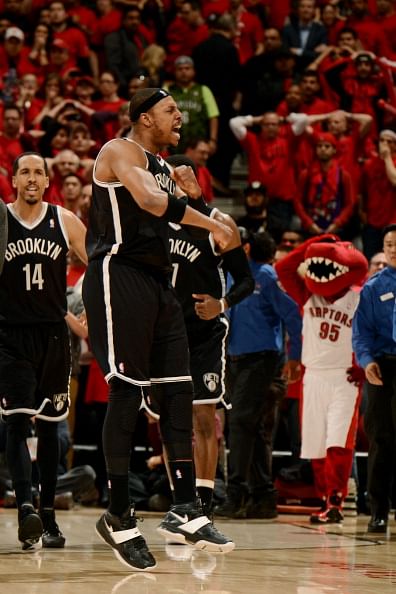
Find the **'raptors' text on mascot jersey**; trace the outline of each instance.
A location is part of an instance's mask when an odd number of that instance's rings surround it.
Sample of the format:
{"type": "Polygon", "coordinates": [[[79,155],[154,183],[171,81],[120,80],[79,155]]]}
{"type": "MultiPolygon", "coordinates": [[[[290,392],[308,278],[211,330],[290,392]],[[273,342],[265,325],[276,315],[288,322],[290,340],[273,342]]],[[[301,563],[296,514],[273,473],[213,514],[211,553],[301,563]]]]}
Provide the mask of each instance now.
{"type": "Polygon", "coordinates": [[[287,292],[299,303],[303,310],[303,340],[302,361],[305,367],[303,387],[302,438],[301,457],[312,460],[316,488],[325,502],[323,512],[312,515],[311,522],[340,522],[343,518],[341,511],[343,500],[347,493],[348,479],[350,475],[358,416],[358,404],[359,390],[352,380],[354,373],[352,342],[352,319],[359,300],[359,293],[356,286],[362,283],[367,273],[367,260],[351,243],[338,241],[335,236],[323,235],[304,242],[276,265],[279,278],[287,292]]]}

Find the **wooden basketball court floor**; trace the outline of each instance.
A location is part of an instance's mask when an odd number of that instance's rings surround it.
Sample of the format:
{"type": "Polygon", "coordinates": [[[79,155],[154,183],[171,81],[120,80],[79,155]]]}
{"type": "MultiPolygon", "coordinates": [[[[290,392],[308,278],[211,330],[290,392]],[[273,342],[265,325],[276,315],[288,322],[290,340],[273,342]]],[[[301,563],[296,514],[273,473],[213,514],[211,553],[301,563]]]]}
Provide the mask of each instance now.
{"type": "Polygon", "coordinates": [[[368,517],[346,518],[342,526],[311,526],[307,516],[282,514],[276,520],[244,520],[215,521],[218,528],[235,540],[237,547],[232,553],[225,555],[195,551],[184,545],[167,545],[155,530],[163,514],[142,513],[144,520],[139,526],[157,560],[157,566],[151,573],[130,571],[116,559],[109,547],[101,542],[94,529],[94,524],[103,510],[88,508],[57,512],[58,521],[67,539],[66,547],[62,550],[41,549],[34,552],[22,552],[17,541],[16,510],[0,509],[0,594],[252,594],[394,594],[396,590],[396,521],[390,520],[388,534],[381,537],[368,536],[365,532],[368,517]]]}

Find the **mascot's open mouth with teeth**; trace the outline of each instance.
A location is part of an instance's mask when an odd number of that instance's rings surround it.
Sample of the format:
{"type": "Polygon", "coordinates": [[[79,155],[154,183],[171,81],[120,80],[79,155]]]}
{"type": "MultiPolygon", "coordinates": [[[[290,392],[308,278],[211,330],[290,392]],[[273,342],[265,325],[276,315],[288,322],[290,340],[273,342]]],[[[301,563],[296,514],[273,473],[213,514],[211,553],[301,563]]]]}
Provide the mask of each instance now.
{"type": "Polygon", "coordinates": [[[309,292],[327,297],[333,297],[352,285],[361,283],[367,271],[367,261],[363,254],[354,247],[352,243],[338,241],[334,242],[328,241],[324,243],[318,241],[308,246],[304,255],[305,284],[309,292]]]}

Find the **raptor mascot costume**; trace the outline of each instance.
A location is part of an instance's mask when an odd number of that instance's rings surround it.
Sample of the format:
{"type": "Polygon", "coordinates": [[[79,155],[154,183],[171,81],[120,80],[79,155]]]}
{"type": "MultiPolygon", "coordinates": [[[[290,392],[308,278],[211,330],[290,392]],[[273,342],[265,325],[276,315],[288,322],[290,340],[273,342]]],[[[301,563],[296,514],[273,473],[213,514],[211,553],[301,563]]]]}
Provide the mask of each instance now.
{"type": "Polygon", "coordinates": [[[285,290],[303,309],[303,339],[302,362],[304,366],[302,418],[302,444],[301,457],[312,461],[316,489],[323,499],[323,508],[311,517],[312,523],[340,523],[343,519],[342,508],[352,467],[354,445],[358,419],[359,381],[361,374],[353,360],[352,343],[352,319],[359,300],[359,289],[367,274],[367,259],[349,242],[343,242],[333,235],[326,234],[309,239],[276,264],[276,271],[285,290]]]}

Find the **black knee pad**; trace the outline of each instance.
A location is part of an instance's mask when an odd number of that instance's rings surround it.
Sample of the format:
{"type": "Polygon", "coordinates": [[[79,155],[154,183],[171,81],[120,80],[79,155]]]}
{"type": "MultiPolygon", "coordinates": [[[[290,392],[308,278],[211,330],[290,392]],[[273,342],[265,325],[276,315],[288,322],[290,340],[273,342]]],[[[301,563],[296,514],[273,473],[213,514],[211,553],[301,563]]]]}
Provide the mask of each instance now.
{"type": "Polygon", "coordinates": [[[181,382],[164,386],[163,395],[161,402],[160,420],[161,436],[168,453],[169,459],[189,458],[191,456],[192,428],[192,406],[193,396],[192,383],[188,382],[181,382]]]}

